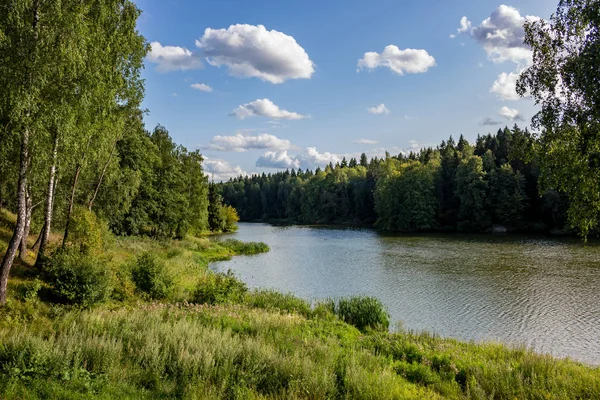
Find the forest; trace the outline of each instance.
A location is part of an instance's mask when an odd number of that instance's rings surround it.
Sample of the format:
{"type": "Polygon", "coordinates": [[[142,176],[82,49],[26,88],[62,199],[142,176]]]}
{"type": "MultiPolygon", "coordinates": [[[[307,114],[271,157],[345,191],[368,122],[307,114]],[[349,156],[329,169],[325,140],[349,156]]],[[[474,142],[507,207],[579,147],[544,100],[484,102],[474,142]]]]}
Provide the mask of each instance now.
{"type": "Polygon", "coordinates": [[[569,231],[568,219],[569,199],[565,193],[546,188],[541,179],[539,156],[536,152],[539,145],[536,135],[515,125],[512,129],[507,127],[494,134],[480,135],[472,146],[461,134],[458,143],[451,137],[435,148],[426,148],[416,152],[370,159],[363,153],[358,161],[354,158],[311,171],[294,170],[259,176],[235,178],[220,185],[225,203],[235,208],[243,221],[281,221],[306,224],[344,224],[364,226],[374,226],[383,230],[403,232],[434,231],[486,232],[496,227],[509,231],[560,232],[569,231]]]}

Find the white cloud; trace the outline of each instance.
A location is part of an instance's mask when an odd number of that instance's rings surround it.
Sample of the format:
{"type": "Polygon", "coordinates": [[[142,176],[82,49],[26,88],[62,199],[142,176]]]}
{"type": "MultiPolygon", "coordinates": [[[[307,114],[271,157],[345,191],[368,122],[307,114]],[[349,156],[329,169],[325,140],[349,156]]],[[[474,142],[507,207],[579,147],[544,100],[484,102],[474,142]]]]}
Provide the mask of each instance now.
{"type": "Polygon", "coordinates": [[[353,143],[358,144],[362,144],[373,145],[378,144],[378,141],[367,139],[361,139],[353,141],[353,143]]]}
{"type": "Polygon", "coordinates": [[[408,49],[402,50],[393,44],[385,47],[382,53],[372,52],[368,52],[364,54],[363,58],[359,60],[357,66],[359,71],[365,68],[371,70],[380,67],[386,67],[400,75],[407,73],[424,73],[431,67],[436,65],[435,59],[425,50],[421,49],[408,49]]]}
{"type": "Polygon", "coordinates": [[[212,92],[213,90],[210,86],[203,83],[195,83],[190,86],[194,89],[205,92],[212,92]]]}
{"type": "Polygon", "coordinates": [[[225,29],[215,29],[207,28],[201,38],[196,41],[196,46],[203,50],[209,64],[216,67],[224,66],[228,68],[229,74],[236,77],[255,77],[274,84],[282,83],[289,79],[310,79],[315,70],[313,63],[304,49],[298,44],[294,38],[276,30],[269,31],[262,25],[237,24],[225,29]]]}
{"type": "Polygon", "coordinates": [[[249,150],[288,150],[294,148],[291,142],[288,140],[281,139],[273,135],[264,133],[254,136],[246,136],[239,133],[233,136],[214,136],[209,145],[203,146],[200,148],[207,150],[223,151],[242,152],[249,150]]]}
{"type": "Polygon", "coordinates": [[[456,38],[456,35],[455,34],[451,34],[450,33],[449,38],[452,39],[456,38]]]}
{"type": "Polygon", "coordinates": [[[258,158],[256,162],[256,166],[259,167],[285,169],[293,168],[296,169],[300,167],[300,161],[297,157],[291,156],[285,151],[278,152],[274,151],[268,151],[258,158]]]}
{"type": "Polygon", "coordinates": [[[523,117],[517,109],[512,109],[505,106],[500,109],[498,114],[502,117],[508,120],[513,121],[524,121],[523,117]]]}
{"type": "Polygon", "coordinates": [[[218,181],[225,181],[231,178],[235,178],[239,176],[243,176],[250,175],[245,171],[239,166],[233,166],[227,162],[223,160],[217,159],[211,159],[205,158],[203,163],[205,174],[211,179],[218,181]]]}
{"type": "Polygon", "coordinates": [[[295,120],[307,118],[308,116],[293,112],[281,109],[271,101],[265,98],[266,99],[258,99],[250,103],[238,106],[232,113],[231,115],[242,120],[249,117],[258,116],[266,117],[274,119],[278,119],[295,120]]]}
{"type": "Polygon", "coordinates": [[[465,15],[461,19],[460,24],[461,26],[457,30],[458,33],[462,33],[466,32],[470,29],[471,29],[472,24],[465,15]]]}
{"type": "Polygon", "coordinates": [[[323,167],[331,162],[334,164],[341,161],[342,157],[336,154],[327,152],[321,153],[314,147],[307,147],[303,153],[293,156],[286,151],[278,151],[280,152],[271,151],[267,152],[257,159],[256,164],[257,167],[274,168],[280,169],[291,168],[313,169],[317,167],[323,167]]]}
{"type": "Polygon", "coordinates": [[[539,19],[539,17],[531,16],[521,16],[520,12],[516,8],[505,5],[501,5],[486,19],[478,26],[469,29],[470,25],[469,21],[464,16],[461,20],[461,26],[458,32],[466,32],[474,39],[481,44],[492,61],[498,63],[506,61],[511,61],[518,64],[523,64],[527,65],[531,63],[532,55],[532,51],[528,46],[524,44],[524,24],[529,21],[534,21],[539,19]]]}
{"type": "Polygon", "coordinates": [[[513,72],[511,73],[501,73],[495,81],[492,86],[490,90],[491,93],[495,93],[500,99],[505,100],[518,100],[521,98],[516,91],[516,84],[521,72],[513,72]]]}
{"type": "Polygon", "coordinates": [[[390,110],[382,103],[377,106],[373,107],[370,107],[367,109],[370,114],[380,115],[385,114],[389,114],[390,112],[390,110]]]}
{"type": "Polygon", "coordinates": [[[157,71],[162,72],[167,72],[179,70],[183,71],[197,69],[204,67],[201,60],[194,55],[191,51],[185,48],[176,46],[163,46],[158,42],[151,42],[151,49],[147,56],[148,61],[157,64],[157,71]]]}

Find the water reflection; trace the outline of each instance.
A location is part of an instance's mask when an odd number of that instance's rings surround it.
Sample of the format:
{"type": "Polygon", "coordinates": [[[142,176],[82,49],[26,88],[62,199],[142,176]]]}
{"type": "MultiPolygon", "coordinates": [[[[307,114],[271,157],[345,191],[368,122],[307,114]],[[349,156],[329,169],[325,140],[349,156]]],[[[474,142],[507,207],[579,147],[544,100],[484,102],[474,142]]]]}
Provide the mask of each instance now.
{"type": "Polygon", "coordinates": [[[597,292],[600,285],[600,247],[596,244],[584,246],[576,239],[538,238],[523,236],[407,235],[382,235],[369,230],[320,229],[301,227],[277,227],[261,224],[242,224],[235,237],[241,240],[267,242],[272,249],[270,253],[213,264],[216,271],[231,269],[252,287],[267,287],[313,299],[361,294],[376,296],[386,304],[394,321],[403,321],[405,328],[433,331],[441,335],[467,340],[493,340],[530,346],[541,352],[548,352],[561,357],[567,356],[589,363],[600,364],[600,304],[597,292]]]}

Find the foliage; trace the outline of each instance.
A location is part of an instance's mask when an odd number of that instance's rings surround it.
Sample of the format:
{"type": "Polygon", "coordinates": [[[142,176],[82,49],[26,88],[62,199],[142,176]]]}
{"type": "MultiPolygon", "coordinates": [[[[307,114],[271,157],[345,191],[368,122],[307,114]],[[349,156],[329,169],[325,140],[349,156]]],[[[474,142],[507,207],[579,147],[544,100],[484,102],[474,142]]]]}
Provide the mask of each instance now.
{"type": "Polygon", "coordinates": [[[183,238],[188,232],[199,234],[207,228],[207,212],[208,205],[207,184],[201,165],[203,158],[198,152],[190,152],[182,146],[178,146],[174,144],[166,128],[158,125],[152,133],[143,133],[138,137],[131,138],[120,147],[122,169],[129,171],[133,174],[137,173],[141,176],[139,188],[133,197],[128,211],[120,218],[113,219],[112,227],[117,233],[134,234],[145,234],[160,238],[171,237],[183,238]]]}
{"type": "Polygon", "coordinates": [[[239,217],[236,210],[232,207],[228,205],[224,205],[222,209],[223,217],[222,217],[225,222],[224,225],[224,232],[233,232],[237,230],[237,222],[239,221],[239,217]]]}
{"type": "Polygon", "coordinates": [[[272,311],[277,311],[283,313],[296,313],[309,318],[312,314],[311,306],[306,300],[299,298],[291,294],[285,294],[266,289],[264,289],[251,291],[243,297],[243,303],[251,307],[272,311]]]}
{"type": "Polygon", "coordinates": [[[423,230],[432,230],[436,227],[435,214],[439,207],[435,194],[435,178],[436,168],[431,165],[422,165],[417,162],[412,162],[402,166],[400,170],[393,176],[381,178],[377,183],[375,194],[375,210],[378,216],[376,226],[386,230],[408,232],[423,230]]]}
{"type": "Polygon", "coordinates": [[[339,318],[349,324],[353,325],[362,331],[370,329],[381,330],[387,330],[389,327],[389,314],[381,302],[377,298],[362,296],[356,296],[358,297],[343,298],[336,301],[330,301],[329,306],[332,312],[340,317],[339,318]]]}
{"type": "Polygon", "coordinates": [[[600,15],[597,1],[561,0],[555,13],[549,21],[541,20],[530,21],[525,26],[525,44],[533,49],[533,63],[521,76],[516,87],[520,95],[529,93],[542,110],[533,118],[534,125],[542,130],[540,137],[542,178],[543,189],[559,189],[569,195],[570,202],[568,215],[571,225],[578,228],[584,237],[597,225],[600,211],[600,120],[598,83],[600,76],[598,66],[600,50],[600,15]]]}
{"type": "Polygon", "coordinates": [[[456,194],[460,201],[459,218],[458,229],[462,231],[481,231],[487,229],[492,223],[487,210],[486,195],[488,188],[488,182],[485,178],[486,174],[483,168],[482,158],[476,156],[472,156],[464,160],[463,159],[457,169],[456,180],[456,194]]]}
{"type": "Polygon", "coordinates": [[[50,285],[55,296],[66,302],[87,307],[100,303],[108,299],[113,289],[112,275],[107,264],[107,260],[72,250],[66,250],[55,253],[45,266],[44,275],[44,280],[50,285]]]}
{"type": "Polygon", "coordinates": [[[152,299],[164,299],[169,295],[173,287],[173,278],[168,271],[166,267],[165,262],[158,257],[150,253],[145,253],[137,257],[136,262],[131,271],[132,279],[138,291],[152,299]]]}
{"type": "Polygon", "coordinates": [[[71,230],[69,244],[75,247],[81,254],[96,254],[102,251],[103,247],[103,232],[102,223],[93,212],[83,207],[77,207],[74,212],[71,223],[71,230]]]}
{"type": "Polygon", "coordinates": [[[244,242],[234,239],[225,239],[227,240],[217,242],[222,246],[230,250],[236,254],[249,255],[264,253],[268,252],[270,250],[267,244],[260,242],[244,242]]]}
{"type": "Polygon", "coordinates": [[[217,304],[231,302],[239,302],[247,291],[246,285],[235,277],[229,270],[226,274],[220,273],[208,273],[202,278],[193,294],[192,302],[202,304],[217,304]]]}
{"type": "Polygon", "coordinates": [[[216,184],[212,183],[209,185],[208,198],[208,226],[211,232],[222,232],[226,231],[227,227],[227,214],[224,208],[222,197],[216,184]]]}

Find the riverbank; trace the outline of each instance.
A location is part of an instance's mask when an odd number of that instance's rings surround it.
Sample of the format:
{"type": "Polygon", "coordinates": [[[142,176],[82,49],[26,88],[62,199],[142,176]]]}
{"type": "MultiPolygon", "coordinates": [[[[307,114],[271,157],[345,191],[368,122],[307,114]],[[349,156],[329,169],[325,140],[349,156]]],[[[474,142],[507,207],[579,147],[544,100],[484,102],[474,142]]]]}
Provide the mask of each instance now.
{"type": "MultiPolygon", "coordinates": [[[[476,344],[441,338],[425,333],[399,332],[391,334],[376,324],[366,326],[347,315],[361,315],[361,310],[350,310],[345,314],[329,303],[313,306],[301,299],[268,291],[249,291],[232,276],[209,273],[207,263],[245,253],[254,253],[267,250],[259,244],[245,246],[237,242],[220,242],[204,238],[160,242],[139,238],[120,238],[106,244],[103,255],[119,285],[105,302],[86,308],[56,302],[49,287],[27,262],[18,264],[12,271],[9,302],[0,312],[0,399],[61,399],[114,398],[129,399],[182,398],[190,399],[219,398],[242,399],[275,398],[430,399],[495,398],[600,399],[600,369],[493,343],[476,344]],[[157,300],[138,290],[126,273],[147,253],[153,254],[173,280],[172,288],[164,298],[157,300]]],[[[0,239],[5,240],[7,228],[4,223],[0,239]]],[[[2,241],[0,252],[6,247],[2,241]]]]}

